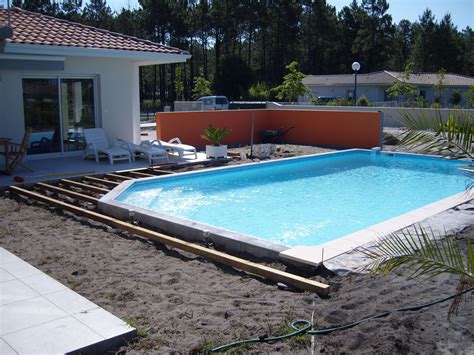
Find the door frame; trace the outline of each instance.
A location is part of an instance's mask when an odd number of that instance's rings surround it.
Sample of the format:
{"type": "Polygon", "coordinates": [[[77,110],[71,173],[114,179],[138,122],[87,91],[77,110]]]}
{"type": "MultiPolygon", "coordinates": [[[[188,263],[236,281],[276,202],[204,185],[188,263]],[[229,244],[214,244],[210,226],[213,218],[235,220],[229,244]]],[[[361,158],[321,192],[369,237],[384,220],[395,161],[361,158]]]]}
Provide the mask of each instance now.
{"type": "MultiPolygon", "coordinates": [[[[82,150],[67,152],[64,151],[64,137],[62,137],[63,129],[62,104],[61,99],[61,79],[91,79],[93,82],[94,117],[94,126],[98,128],[101,121],[99,116],[100,112],[99,108],[100,100],[99,102],[98,83],[98,75],[70,74],[27,74],[21,76],[22,97],[23,97],[23,79],[55,79],[57,83],[58,91],[57,89],[59,122],[59,130],[61,137],[60,141],[61,151],[59,152],[45,153],[41,154],[27,155],[27,160],[33,160],[45,158],[49,158],[67,156],[76,156],[84,154],[82,150]]],[[[23,125],[25,126],[26,123],[24,106],[23,108],[23,125]]],[[[24,105],[24,102],[22,98],[22,104],[24,105]]]]}

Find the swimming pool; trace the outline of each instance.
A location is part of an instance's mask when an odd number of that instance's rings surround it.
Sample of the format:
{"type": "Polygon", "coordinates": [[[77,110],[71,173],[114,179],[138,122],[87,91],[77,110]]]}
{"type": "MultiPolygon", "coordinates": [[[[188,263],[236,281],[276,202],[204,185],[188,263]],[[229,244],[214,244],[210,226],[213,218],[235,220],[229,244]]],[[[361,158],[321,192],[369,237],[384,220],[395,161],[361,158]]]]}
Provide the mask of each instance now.
{"type": "Polygon", "coordinates": [[[384,153],[356,149],[347,151],[239,166],[229,167],[122,183],[119,189],[103,201],[112,201],[120,208],[137,212],[149,211],[158,218],[195,227],[202,232],[196,238],[219,231],[266,242],[282,250],[297,246],[319,246],[409,212],[461,192],[465,189],[467,179],[458,169],[464,163],[434,157],[406,154],[384,153]]]}

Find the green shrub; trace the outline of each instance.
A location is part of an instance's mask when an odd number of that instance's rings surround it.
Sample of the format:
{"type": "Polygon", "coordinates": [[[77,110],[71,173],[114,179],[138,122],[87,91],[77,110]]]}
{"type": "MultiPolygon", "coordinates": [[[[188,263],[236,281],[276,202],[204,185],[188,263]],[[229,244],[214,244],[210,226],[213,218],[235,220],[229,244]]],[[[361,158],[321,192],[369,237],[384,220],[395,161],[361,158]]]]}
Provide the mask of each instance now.
{"type": "Polygon", "coordinates": [[[330,106],[350,106],[352,103],[352,101],[347,99],[341,98],[337,98],[334,100],[330,101],[325,105],[330,106]]]}
{"type": "Polygon", "coordinates": [[[452,93],[451,102],[454,106],[459,105],[462,100],[462,95],[460,91],[459,90],[456,90],[452,93]]]}
{"type": "Polygon", "coordinates": [[[250,99],[257,100],[268,100],[270,97],[270,90],[266,84],[261,82],[257,82],[257,83],[251,86],[248,91],[248,95],[250,99]]]}
{"type": "Polygon", "coordinates": [[[365,95],[363,95],[357,100],[356,105],[357,106],[369,106],[369,102],[367,98],[366,99],[365,95]]]}
{"type": "Polygon", "coordinates": [[[143,100],[140,105],[140,107],[141,111],[154,112],[159,111],[161,104],[159,100],[155,100],[155,102],[152,101],[154,100],[148,99],[147,100],[143,100]]]}

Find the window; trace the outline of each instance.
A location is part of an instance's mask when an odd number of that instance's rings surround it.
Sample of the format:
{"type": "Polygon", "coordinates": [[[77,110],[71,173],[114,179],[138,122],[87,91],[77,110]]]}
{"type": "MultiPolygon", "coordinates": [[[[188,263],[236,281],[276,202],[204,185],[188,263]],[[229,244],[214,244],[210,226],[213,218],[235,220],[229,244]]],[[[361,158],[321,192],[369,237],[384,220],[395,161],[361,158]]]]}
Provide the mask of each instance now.
{"type": "Polygon", "coordinates": [[[42,154],[75,151],[85,149],[83,134],[83,128],[92,128],[96,126],[94,91],[94,80],[90,78],[54,78],[23,78],[23,94],[25,121],[25,126],[33,128],[29,144],[28,154],[42,154]]]}
{"type": "Polygon", "coordinates": [[[223,105],[229,104],[228,103],[228,101],[226,97],[217,97],[216,100],[216,104],[223,105]]]}

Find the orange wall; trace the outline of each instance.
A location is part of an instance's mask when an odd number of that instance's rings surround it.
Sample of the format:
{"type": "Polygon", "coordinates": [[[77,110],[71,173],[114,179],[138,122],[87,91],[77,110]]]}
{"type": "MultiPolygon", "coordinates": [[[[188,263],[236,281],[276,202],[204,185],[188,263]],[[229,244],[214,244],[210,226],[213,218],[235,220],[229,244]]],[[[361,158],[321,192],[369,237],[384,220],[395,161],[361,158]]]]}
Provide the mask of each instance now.
{"type": "Polygon", "coordinates": [[[185,143],[201,148],[209,143],[200,137],[203,130],[210,124],[216,127],[227,127],[231,129],[230,135],[224,140],[223,144],[249,144],[252,124],[252,115],[255,119],[254,130],[254,143],[260,142],[260,132],[265,129],[286,129],[294,126],[294,128],[281,138],[281,142],[297,144],[332,146],[338,147],[369,148],[381,145],[381,113],[377,112],[304,111],[300,110],[234,110],[230,111],[178,112],[156,113],[157,129],[157,137],[163,140],[168,140],[174,137],[178,137],[185,143]]]}

